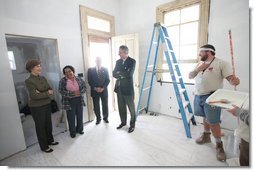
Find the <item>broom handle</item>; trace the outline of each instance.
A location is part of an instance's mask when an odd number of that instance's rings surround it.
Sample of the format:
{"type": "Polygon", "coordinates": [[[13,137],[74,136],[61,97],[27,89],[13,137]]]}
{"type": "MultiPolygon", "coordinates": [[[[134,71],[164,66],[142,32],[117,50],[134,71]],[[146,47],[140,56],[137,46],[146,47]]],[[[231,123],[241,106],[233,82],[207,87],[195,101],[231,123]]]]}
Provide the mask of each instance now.
{"type": "MultiPolygon", "coordinates": [[[[235,75],[235,68],[234,61],[233,50],[232,37],[231,30],[229,30],[229,34],[230,48],[231,60],[233,72],[234,77],[235,75]]],[[[234,90],[236,91],[236,86],[234,86],[234,90]]]]}

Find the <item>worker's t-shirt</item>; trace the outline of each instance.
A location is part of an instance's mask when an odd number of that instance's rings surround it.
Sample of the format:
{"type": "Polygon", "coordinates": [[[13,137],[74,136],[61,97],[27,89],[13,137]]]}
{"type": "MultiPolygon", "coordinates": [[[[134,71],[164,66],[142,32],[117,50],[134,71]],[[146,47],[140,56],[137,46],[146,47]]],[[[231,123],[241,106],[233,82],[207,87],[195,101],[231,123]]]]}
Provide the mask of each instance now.
{"type": "Polygon", "coordinates": [[[223,79],[233,74],[229,63],[216,57],[212,62],[208,68],[203,72],[204,71],[199,72],[197,76],[195,78],[195,95],[206,95],[217,90],[218,89],[223,88],[223,79]]]}

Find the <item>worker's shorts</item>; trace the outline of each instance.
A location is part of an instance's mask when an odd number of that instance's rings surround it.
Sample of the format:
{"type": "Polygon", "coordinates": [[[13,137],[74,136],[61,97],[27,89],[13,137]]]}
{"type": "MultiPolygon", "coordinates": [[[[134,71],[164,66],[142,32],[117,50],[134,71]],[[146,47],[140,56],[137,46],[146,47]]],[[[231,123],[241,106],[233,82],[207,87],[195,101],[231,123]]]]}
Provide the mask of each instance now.
{"type": "Polygon", "coordinates": [[[195,95],[194,102],[194,114],[195,116],[199,116],[204,117],[209,124],[217,124],[221,122],[221,118],[220,120],[221,114],[221,108],[212,106],[206,103],[205,104],[206,99],[210,96],[210,94],[208,95],[195,95]]]}

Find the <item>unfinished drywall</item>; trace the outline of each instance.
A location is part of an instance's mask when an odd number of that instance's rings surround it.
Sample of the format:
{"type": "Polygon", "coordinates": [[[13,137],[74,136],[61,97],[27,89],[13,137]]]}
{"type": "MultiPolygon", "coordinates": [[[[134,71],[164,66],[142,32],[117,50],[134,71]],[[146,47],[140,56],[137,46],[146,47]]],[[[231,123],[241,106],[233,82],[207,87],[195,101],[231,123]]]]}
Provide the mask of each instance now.
{"type": "MultiPolygon", "coordinates": [[[[0,135],[1,139],[0,144],[0,160],[12,154],[25,149],[25,142],[21,125],[15,91],[7,54],[7,48],[5,38],[5,34],[9,34],[31,36],[57,39],[60,62],[61,69],[65,65],[69,64],[74,66],[77,73],[84,73],[80,25],[79,5],[83,5],[109,14],[115,16],[116,26],[116,34],[119,29],[119,20],[118,16],[119,10],[119,0],[54,0],[55,1],[47,0],[36,1],[20,0],[0,0],[0,55],[1,57],[0,70],[4,75],[3,83],[0,86],[0,97],[1,95],[0,104],[0,135]]],[[[85,109],[84,112],[88,112],[85,109]]]]}

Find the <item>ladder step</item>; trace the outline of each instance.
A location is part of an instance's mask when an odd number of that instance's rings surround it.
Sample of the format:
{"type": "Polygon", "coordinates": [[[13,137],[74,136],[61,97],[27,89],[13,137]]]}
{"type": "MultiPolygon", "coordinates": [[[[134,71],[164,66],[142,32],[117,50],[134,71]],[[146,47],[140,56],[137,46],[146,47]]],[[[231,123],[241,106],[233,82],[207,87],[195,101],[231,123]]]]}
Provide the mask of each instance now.
{"type": "Polygon", "coordinates": [[[145,88],[141,91],[145,91],[150,89],[151,87],[150,86],[145,88]]]}
{"type": "Polygon", "coordinates": [[[149,73],[156,73],[156,71],[155,71],[154,71],[149,70],[145,72],[149,73]]]}
{"type": "Polygon", "coordinates": [[[189,102],[183,102],[183,105],[185,109],[189,104],[189,102]]]}
{"type": "Polygon", "coordinates": [[[154,67],[154,65],[149,65],[146,67],[150,68],[154,67]]]}
{"type": "Polygon", "coordinates": [[[172,50],[167,49],[163,51],[167,52],[174,52],[174,50],[173,50],[172,50]]]}
{"type": "Polygon", "coordinates": [[[147,108],[145,107],[141,108],[138,110],[139,113],[147,108]]]}
{"type": "Polygon", "coordinates": [[[154,45],[157,45],[159,43],[157,42],[153,42],[154,45]]]}
{"type": "Polygon", "coordinates": [[[195,114],[190,113],[186,116],[187,118],[188,123],[194,115],[195,114]]]}
{"type": "Polygon", "coordinates": [[[183,94],[186,90],[187,89],[180,89],[179,92],[183,94]]]}

